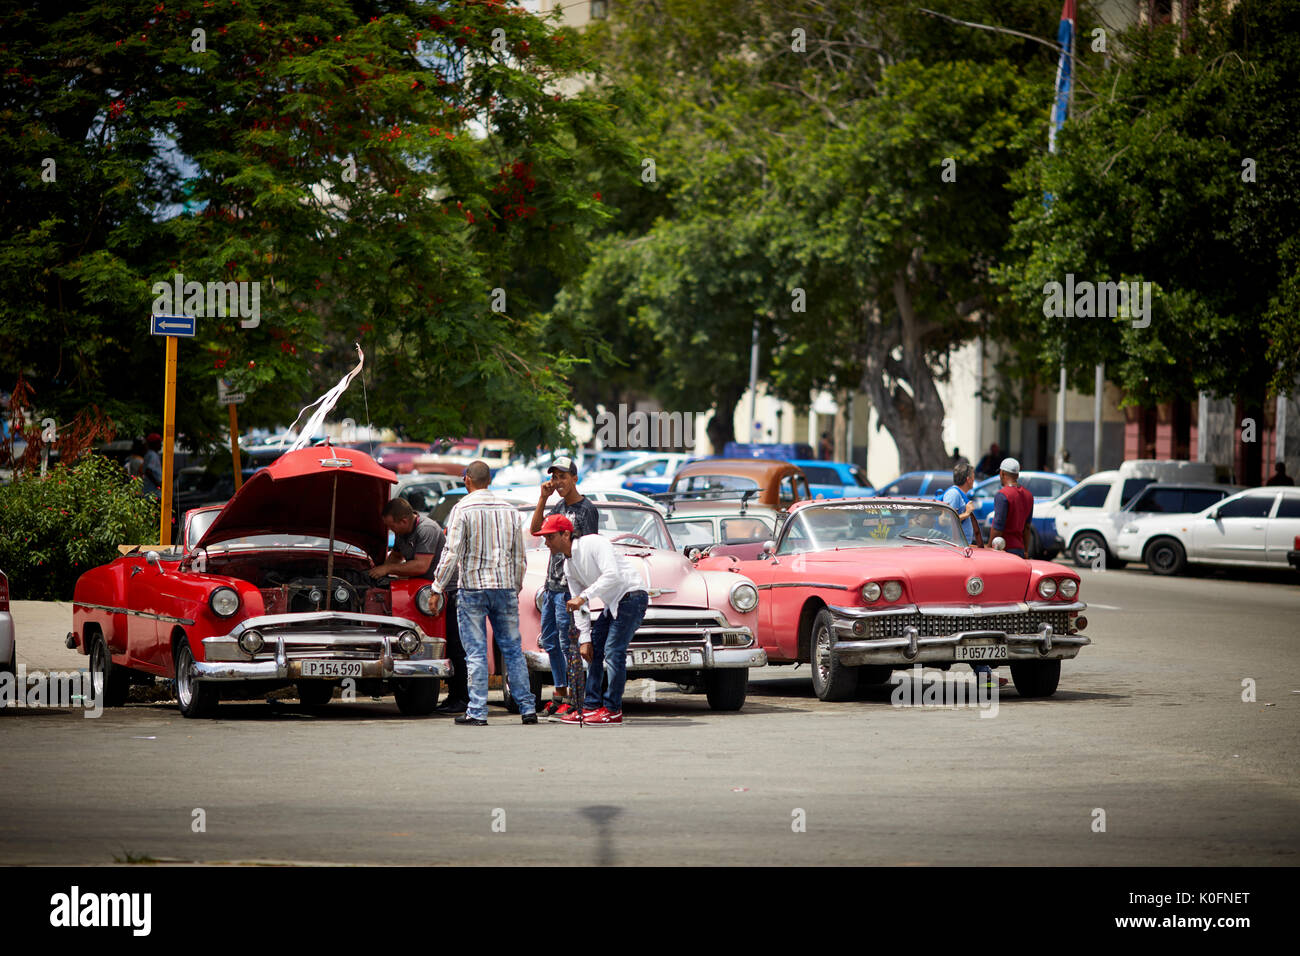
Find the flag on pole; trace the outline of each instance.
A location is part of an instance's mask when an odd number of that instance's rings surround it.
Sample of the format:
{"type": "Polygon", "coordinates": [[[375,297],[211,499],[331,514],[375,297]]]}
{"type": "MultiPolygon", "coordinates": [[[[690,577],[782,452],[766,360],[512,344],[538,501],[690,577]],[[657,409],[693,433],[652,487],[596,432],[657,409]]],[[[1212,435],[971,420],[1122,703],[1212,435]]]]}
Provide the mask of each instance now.
{"type": "Polygon", "coordinates": [[[1049,152],[1055,154],[1057,133],[1065,123],[1068,113],[1072,76],[1072,50],[1074,41],[1076,10],[1076,0],[1065,0],[1058,30],[1058,39],[1061,49],[1055,85],[1055,98],[1052,110],[1049,132],[1049,152]]]}

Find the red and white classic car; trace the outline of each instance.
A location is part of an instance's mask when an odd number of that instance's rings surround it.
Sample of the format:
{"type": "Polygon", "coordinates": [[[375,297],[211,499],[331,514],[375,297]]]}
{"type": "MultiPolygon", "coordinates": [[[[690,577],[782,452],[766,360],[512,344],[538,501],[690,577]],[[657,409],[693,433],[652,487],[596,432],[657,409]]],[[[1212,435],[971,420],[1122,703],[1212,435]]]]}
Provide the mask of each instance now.
{"type": "MultiPolygon", "coordinates": [[[[660,510],[636,503],[594,502],[599,512],[601,534],[611,539],[617,552],[640,565],[650,598],[645,618],[630,642],[627,654],[628,680],[649,677],[668,682],[703,684],[711,709],[729,711],[741,710],[747,693],[749,668],[763,666],[768,658],[755,639],[759,594],[752,581],[731,567],[709,572],[697,569],[674,546],[660,510]]],[[[535,697],[551,679],[550,658],[540,645],[542,599],[550,553],[540,538],[530,538],[524,585],[520,601],[520,631],[535,697]]],[[[534,506],[521,508],[526,531],[534,506]]],[[[507,706],[514,709],[507,682],[505,690],[507,706]]],[[[599,601],[591,607],[594,615],[600,612],[599,601]]]]}
{"type": "Polygon", "coordinates": [[[440,678],[448,675],[441,601],[421,579],[374,582],[367,572],[386,557],[387,532],[380,515],[396,476],[361,451],[316,447],[289,452],[252,476],[225,506],[187,512],[180,546],[164,551],[136,549],[79,577],[74,594],[74,627],[67,644],[89,655],[93,689],[109,707],[124,704],[131,683],[174,677],[181,712],[187,717],[213,716],[222,697],[261,696],[278,686],[294,684],[305,707],[325,705],[342,679],[354,679],[357,694],[393,693],[402,714],[426,714],[437,705],[440,678]]]}
{"type": "Polygon", "coordinates": [[[1086,626],[1077,573],[1057,563],[1025,559],[1000,551],[967,547],[954,509],[933,500],[872,498],[801,502],[792,505],[774,540],[758,545],[715,546],[696,562],[699,569],[734,569],[754,581],[762,594],[758,623],[758,640],[772,664],[810,662],[814,692],[823,700],[847,700],[861,684],[885,683],[893,670],[921,663],[945,668],[955,662],[1009,666],[1016,689],[1024,697],[1050,697],[1058,687],[1061,660],[1074,658],[1091,641],[1080,633],[1086,626]]]}

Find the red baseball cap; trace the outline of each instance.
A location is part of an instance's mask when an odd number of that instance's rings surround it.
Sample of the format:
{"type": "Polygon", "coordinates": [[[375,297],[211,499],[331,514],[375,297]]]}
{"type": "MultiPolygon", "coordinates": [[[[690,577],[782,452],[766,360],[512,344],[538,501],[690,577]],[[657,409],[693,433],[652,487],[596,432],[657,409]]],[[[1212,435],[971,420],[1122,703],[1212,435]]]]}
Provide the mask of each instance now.
{"type": "Polygon", "coordinates": [[[552,533],[564,531],[572,532],[574,528],[572,521],[566,516],[562,514],[552,514],[546,517],[539,531],[535,536],[544,536],[552,533]]]}

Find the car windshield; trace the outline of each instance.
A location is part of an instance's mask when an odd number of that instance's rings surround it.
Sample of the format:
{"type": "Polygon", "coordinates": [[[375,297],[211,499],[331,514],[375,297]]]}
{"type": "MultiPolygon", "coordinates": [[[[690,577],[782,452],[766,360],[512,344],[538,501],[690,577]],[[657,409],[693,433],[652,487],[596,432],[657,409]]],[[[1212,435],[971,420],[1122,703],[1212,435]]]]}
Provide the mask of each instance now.
{"type": "Polygon", "coordinates": [[[953,510],[940,505],[919,502],[914,504],[856,503],[816,505],[799,510],[790,520],[777,550],[779,554],[793,554],[811,551],[867,547],[894,547],[931,542],[965,547],[966,543],[953,510]]]}
{"type": "MultiPolygon", "coordinates": [[[[633,502],[598,501],[588,498],[597,509],[599,520],[599,533],[615,542],[644,547],[646,543],[655,548],[675,551],[674,542],[661,513],[657,509],[633,502]],[[622,537],[626,535],[634,535],[638,537],[622,537]]],[[[523,528],[530,547],[545,547],[542,537],[532,537],[530,530],[535,504],[519,503],[518,507],[523,528]]]]}

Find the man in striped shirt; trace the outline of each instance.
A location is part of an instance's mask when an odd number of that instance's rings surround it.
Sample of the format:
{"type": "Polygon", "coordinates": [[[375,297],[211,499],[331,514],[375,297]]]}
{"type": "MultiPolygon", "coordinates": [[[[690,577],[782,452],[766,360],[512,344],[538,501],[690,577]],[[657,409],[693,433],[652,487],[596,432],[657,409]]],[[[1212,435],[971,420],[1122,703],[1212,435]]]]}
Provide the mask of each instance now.
{"type": "Polygon", "coordinates": [[[518,619],[518,594],[522,590],[525,568],[525,541],[516,508],[488,491],[492,473],[485,462],[476,459],[465,469],[464,482],[468,492],[452,510],[447,520],[446,542],[431,588],[441,594],[459,569],[457,616],[461,640],[466,654],[470,704],[465,714],[454,719],[460,725],[486,725],[487,719],[488,664],[485,620],[491,620],[494,640],[500,651],[512,692],[519,705],[523,724],[537,724],[537,719],[526,661],[521,648],[518,619]]]}

